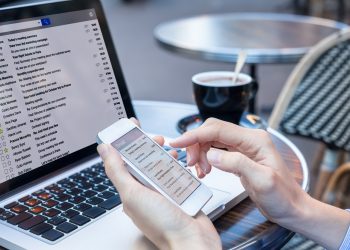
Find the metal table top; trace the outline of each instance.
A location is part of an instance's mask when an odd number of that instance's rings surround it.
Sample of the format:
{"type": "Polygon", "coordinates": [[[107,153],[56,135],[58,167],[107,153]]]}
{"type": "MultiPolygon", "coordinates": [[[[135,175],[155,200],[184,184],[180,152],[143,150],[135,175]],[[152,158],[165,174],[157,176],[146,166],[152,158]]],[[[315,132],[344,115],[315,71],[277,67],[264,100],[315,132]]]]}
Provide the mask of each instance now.
{"type": "Polygon", "coordinates": [[[207,15],[167,22],[159,25],[155,28],[154,33],[156,39],[160,45],[169,50],[202,59],[229,62],[235,62],[237,58],[237,54],[240,49],[244,49],[248,52],[247,63],[251,64],[260,63],[296,63],[308,50],[312,46],[322,39],[331,34],[349,26],[345,24],[326,19],[288,14],[256,13],[240,13],[238,14],[225,14],[207,15]]]}

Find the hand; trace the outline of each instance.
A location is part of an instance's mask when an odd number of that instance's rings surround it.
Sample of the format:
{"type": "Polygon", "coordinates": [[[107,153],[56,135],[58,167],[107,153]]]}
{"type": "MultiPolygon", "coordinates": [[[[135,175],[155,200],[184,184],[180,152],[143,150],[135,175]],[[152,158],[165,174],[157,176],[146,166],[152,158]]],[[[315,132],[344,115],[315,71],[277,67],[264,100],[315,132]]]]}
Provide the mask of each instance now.
{"type": "Polygon", "coordinates": [[[348,212],[325,204],[313,199],[305,192],[301,188],[292,177],[283,160],[277,151],[268,133],[262,130],[255,130],[240,127],[231,123],[223,122],[216,119],[209,119],[199,128],[188,132],[169,144],[174,147],[187,148],[188,165],[195,166],[198,176],[202,178],[210,172],[212,166],[234,174],[240,177],[242,183],[251,198],[256,204],[260,210],[268,219],[294,231],[301,233],[329,249],[337,249],[345,235],[350,223],[350,216],[348,212]]]}
{"type": "MultiPolygon", "coordinates": [[[[124,165],[125,164],[115,149],[109,145],[103,144],[98,146],[98,151],[105,164],[106,173],[117,189],[121,197],[123,205],[124,212],[132,219],[135,224],[145,235],[149,239],[160,249],[221,249],[221,244],[220,239],[213,225],[207,216],[200,212],[196,217],[190,217],[160,194],[142,185],[131,176],[124,165]]],[[[161,145],[165,142],[161,136],[154,139],[161,145]]]]}
{"type": "Polygon", "coordinates": [[[279,222],[283,219],[294,217],[295,207],[290,205],[301,203],[307,196],[295,181],[274,146],[267,132],[260,130],[255,130],[243,128],[228,122],[224,122],[214,119],[208,119],[200,128],[190,131],[171,143],[173,147],[187,147],[188,165],[195,165],[199,177],[202,178],[211,171],[211,165],[239,176],[243,185],[251,198],[257,205],[262,213],[272,221],[279,222]]]}

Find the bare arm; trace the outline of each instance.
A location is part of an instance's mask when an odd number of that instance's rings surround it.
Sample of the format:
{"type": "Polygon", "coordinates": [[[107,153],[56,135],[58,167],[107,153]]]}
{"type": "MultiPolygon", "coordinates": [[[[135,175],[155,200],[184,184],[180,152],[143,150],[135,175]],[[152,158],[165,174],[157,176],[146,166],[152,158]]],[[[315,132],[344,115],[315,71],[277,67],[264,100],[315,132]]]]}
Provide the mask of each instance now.
{"type": "Polygon", "coordinates": [[[214,119],[208,119],[201,127],[185,134],[171,144],[175,147],[187,147],[188,163],[195,166],[199,177],[203,177],[210,172],[212,166],[239,176],[250,197],[256,204],[262,213],[270,220],[296,232],[300,233],[329,249],[338,249],[345,235],[350,224],[350,213],[317,201],[304,192],[291,175],[283,160],[275,148],[267,132],[260,130],[255,130],[243,128],[230,123],[224,122],[214,119]],[[217,147],[225,149],[220,151],[217,147]]]}

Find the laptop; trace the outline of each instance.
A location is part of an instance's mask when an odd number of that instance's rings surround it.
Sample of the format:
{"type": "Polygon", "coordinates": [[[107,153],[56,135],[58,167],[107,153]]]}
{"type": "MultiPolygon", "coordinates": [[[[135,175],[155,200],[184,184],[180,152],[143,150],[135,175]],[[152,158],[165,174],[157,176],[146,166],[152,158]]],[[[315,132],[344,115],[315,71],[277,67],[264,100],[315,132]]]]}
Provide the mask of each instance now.
{"type": "MultiPolygon", "coordinates": [[[[98,0],[70,0],[17,7],[0,10],[0,222],[0,245],[10,249],[140,249],[154,248],[123,212],[120,198],[117,191],[107,177],[100,159],[97,154],[95,141],[97,132],[123,117],[135,116],[128,92],[107,25],[101,4],[98,0]]],[[[246,197],[244,190],[237,177],[214,169],[212,173],[204,179],[205,184],[212,188],[214,196],[203,210],[213,220],[246,197]]],[[[184,161],[186,156],[182,153],[180,160],[184,161]]]]}

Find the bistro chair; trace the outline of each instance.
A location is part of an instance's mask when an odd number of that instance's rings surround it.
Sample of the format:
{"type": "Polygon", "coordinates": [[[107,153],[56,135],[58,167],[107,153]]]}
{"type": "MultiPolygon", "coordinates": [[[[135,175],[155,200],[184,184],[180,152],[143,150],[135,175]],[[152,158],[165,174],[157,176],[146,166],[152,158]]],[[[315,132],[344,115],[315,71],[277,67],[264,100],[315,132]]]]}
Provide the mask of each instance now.
{"type": "Polygon", "coordinates": [[[321,200],[329,204],[342,208],[349,208],[350,206],[350,202],[349,195],[350,197],[350,192],[349,188],[350,184],[349,180],[350,176],[350,163],[348,162],[340,166],[334,173],[331,177],[325,189],[325,191],[321,200]]]}
{"type": "Polygon", "coordinates": [[[276,103],[269,120],[269,126],[290,135],[297,135],[316,140],[321,142],[323,148],[315,164],[313,171],[319,170],[319,177],[313,192],[313,196],[320,200],[325,187],[331,175],[344,160],[344,152],[350,151],[350,29],[345,29],[334,34],[326,38],[313,47],[303,58],[294,69],[286,83],[276,103]]]}

